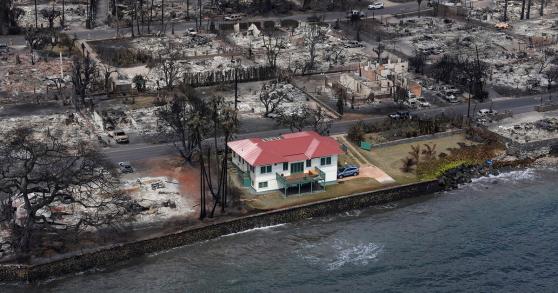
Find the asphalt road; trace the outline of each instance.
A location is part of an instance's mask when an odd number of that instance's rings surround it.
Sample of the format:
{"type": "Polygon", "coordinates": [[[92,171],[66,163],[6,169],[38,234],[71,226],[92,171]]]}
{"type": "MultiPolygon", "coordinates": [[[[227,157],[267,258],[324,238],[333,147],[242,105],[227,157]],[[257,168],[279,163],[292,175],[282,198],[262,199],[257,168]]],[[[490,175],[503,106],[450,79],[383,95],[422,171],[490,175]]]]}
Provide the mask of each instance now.
{"type": "MultiPolygon", "coordinates": [[[[343,20],[346,19],[346,12],[326,12],[324,13],[306,13],[287,16],[251,17],[244,18],[245,20],[256,21],[293,19],[301,21],[305,21],[310,16],[314,15],[323,16],[326,22],[333,22],[339,19],[343,20]]],[[[107,39],[116,37],[116,29],[104,26],[89,30],[83,29],[67,30],[66,33],[72,36],[75,34],[78,39],[95,40],[107,39]]],[[[398,4],[379,10],[374,10],[374,17],[380,17],[387,15],[416,12],[418,9],[416,2],[398,4]]],[[[174,23],[175,34],[185,33],[187,29],[195,27],[195,21],[187,21],[171,22],[165,21],[166,33],[171,34],[171,29],[170,24],[174,23]]],[[[23,35],[13,35],[9,36],[0,36],[0,42],[11,43],[14,45],[25,45],[25,40],[23,35]]],[[[162,26],[159,21],[151,24],[151,31],[155,33],[160,32],[162,26]]],[[[119,36],[131,36],[130,28],[121,28],[119,31],[119,36]]],[[[372,11],[366,11],[367,17],[372,19],[372,11]]],[[[203,25],[206,25],[208,20],[204,20],[203,25]]],[[[146,25],[144,30],[147,31],[146,25]]],[[[425,6],[423,10],[427,9],[425,6]]],[[[220,22],[222,19],[218,19],[220,22]]]]}
{"type": "MultiPolygon", "coordinates": [[[[127,161],[134,162],[157,157],[177,154],[175,147],[172,143],[160,144],[151,144],[141,143],[137,144],[119,145],[103,149],[103,153],[113,162],[127,161]]],[[[540,95],[515,98],[471,105],[471,114],[483,108],[492,108],[501,112],[509,110],[516,114],[533,111],[534,106],[540,104],[540,95]]],[[[411,112],[423,116],[430,117],[443,113],[451,115],[467,116],[467,104],[460,104],[441,108],[426,109],[411,112]]],[[[267,131],[241,133],[236,135],[235,139],[241,139],[253,137],[269,137],[278,136],[284,133],[289,133],[290,129],[275,129],[267,131]]],[[[332,124],[329,134],[337,134],[346,133],[353,124],[357,123],[357,121],[339,121],[332,124]]],[[[375,117],[368,119],[361,120],[367,123],[382,122],[386,117],[375,117]]]]}

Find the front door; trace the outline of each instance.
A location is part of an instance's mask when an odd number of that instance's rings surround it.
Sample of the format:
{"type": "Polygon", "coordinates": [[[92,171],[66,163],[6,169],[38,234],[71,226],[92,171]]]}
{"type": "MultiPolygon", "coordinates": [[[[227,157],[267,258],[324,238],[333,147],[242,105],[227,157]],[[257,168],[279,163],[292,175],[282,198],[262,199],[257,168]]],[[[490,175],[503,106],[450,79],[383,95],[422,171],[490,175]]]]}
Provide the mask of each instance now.
{"type": "Polygon", "coordinates": [[[292,163],[291,166],[290,173],[293,174],[303,173],[304,171],[304,162],[300,162],[296,163],[292,163]]]}

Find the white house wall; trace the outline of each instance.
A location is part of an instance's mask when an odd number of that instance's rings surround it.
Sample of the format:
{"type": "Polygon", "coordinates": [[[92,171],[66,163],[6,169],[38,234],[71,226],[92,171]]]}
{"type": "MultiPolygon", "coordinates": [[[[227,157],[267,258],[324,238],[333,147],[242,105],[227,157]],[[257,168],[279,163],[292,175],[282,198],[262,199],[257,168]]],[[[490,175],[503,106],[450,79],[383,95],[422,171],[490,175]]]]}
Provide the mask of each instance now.
{"type": "MultiPolygon", "coordinates": [[[[283,171],[283,163],[273,164],[271,173],[261,173],[261,166],[254,166],[254,172],[251,172],[248,164],[237,155],[232,155],[232,163],[237,166],[242,172],[249,172],[252,183],[252,186],[257,193],[275,190],[283,187],[279,186],[276,178],[276,174],[281,174],[285,176],[290,176],[290,164],[299,162],[301,161],[289,162],[288,170],[283,171]],[[267,188],[259,188],[259,182],[268,182],[267,188]]],[[[317,167],[324,172],[326,176],[325,179],[326,182],[335,182],[337,179],[337,170],[338,156],[331,156],[331,165],[320,166],[321,158],[316,158],[312,159],[312,167],[306,167],[306,161],[302,161],[304,164],[304,172],[306,173],[313,170],[317,167]]]]}

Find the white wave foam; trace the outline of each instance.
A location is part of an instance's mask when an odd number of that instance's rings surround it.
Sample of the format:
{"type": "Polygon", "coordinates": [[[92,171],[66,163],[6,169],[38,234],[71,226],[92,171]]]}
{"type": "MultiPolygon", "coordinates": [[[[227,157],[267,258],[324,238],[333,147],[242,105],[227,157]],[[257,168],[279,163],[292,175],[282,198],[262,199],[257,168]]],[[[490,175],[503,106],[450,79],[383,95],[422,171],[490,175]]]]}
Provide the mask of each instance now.
{"type": "Polygon", "coordinates": [[[512,171],[501,173],[497,175],[491,175],[484,177],[476,178],[471,181],[474,183],[481,183],[489,181],[491,182],[495,179],[501,180],[505,182],[512,182],[519,181],[532,180],[536,178],[536,173],[535,169],[527,168],[527,169],[512,171]]]}
{"type": "Polygon", "coordinates": [[[278,224],[274,225],[259,227],[250,229],[238,232],[225,235],[221,236],[223,237],[227,237],[241,234],[248,233],[256,231],[261,231],[268,230],[286,225],[285,223],[281,223],[283,224],[278,224]]]}
{"type": "Polygon", "coordinates": [[[348,248],[340,250],[334,261],[328,264],[328,270],[335,270],[347,264],[362,265],[366,265],[371,261],[377,258],[378,254],[383,250],[383,246],[373,243],[368,243],[366,244],[361,244],[348,248]]]}

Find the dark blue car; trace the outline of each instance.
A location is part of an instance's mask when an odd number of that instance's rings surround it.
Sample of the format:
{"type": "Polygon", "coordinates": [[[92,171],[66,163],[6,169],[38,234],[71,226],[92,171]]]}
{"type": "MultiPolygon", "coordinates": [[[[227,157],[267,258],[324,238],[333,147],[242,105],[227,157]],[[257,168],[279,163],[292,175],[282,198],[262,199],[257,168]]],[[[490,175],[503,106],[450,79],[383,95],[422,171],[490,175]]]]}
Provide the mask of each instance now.
{"type": "Polygon", "coordinates": [[[353,176],[357,176],[359,173],[359,167],[351,165],[344,167],[338,169],[337,177],[340,179],[346,177],[353,176]]]}

